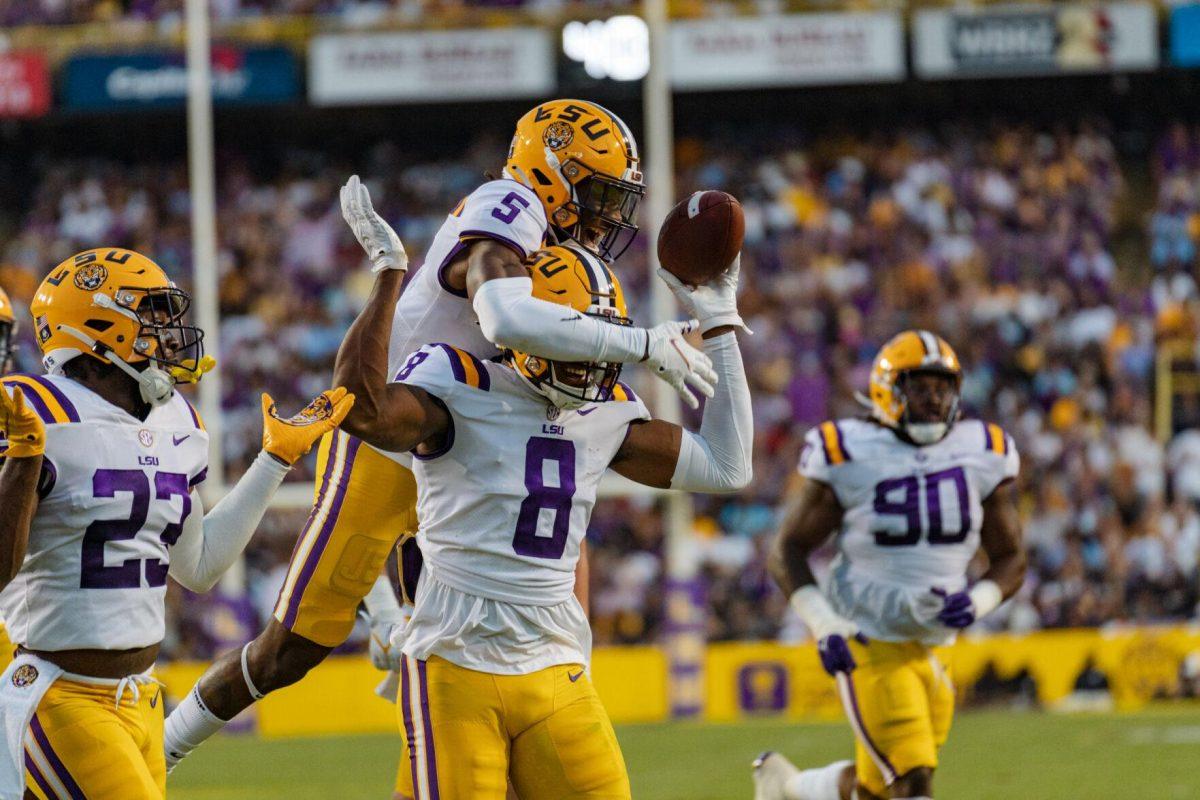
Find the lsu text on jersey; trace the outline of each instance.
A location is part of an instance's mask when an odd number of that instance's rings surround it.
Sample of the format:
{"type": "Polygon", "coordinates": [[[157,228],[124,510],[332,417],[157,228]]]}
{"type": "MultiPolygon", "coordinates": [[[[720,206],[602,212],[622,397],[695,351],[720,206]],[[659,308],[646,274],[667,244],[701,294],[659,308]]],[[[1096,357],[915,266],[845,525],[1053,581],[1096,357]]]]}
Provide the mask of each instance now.
{"type": "Polygon", "coordinates": [[[834,610],[857,624],[870,643],[850,643],[858,665],[844,685],[850,696],[843,698],[858,734],[856,768],[860,782],[877,796],[886,796],[886,786],[897,776],[919,767],[936,767],[938,750],[945,740],[953,717],[953,688],[944,660],[944,647],[954,640],[954,632],[937,622],[941,601],[931,590],[959,591],[966,586],[968,565],[979,547],[984,502],[1000,484],[1016,476],[1020,462],[1013,440],[998,426],[976,420],[958,421],[939,442],[919,447],[902,440],[891,428],[863,418],[825,422],[807,434],[799,472],[831,487],[845,512],[837,540],[837,551],[824,592],[834,610]]]}

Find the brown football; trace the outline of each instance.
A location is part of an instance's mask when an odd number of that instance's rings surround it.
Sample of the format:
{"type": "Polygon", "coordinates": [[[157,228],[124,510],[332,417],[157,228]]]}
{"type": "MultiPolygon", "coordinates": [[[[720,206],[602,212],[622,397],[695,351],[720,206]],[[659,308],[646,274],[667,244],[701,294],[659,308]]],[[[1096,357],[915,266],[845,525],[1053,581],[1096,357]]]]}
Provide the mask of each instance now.
{"type": "Polygon", "coordinates": [[[742,248],[745,226],[743,210],[738,200],[729,194],[717,189],[696,192],[675,206],[667,216],[660,231],[657,246],[657,255],[661,265],[681,280],[694,286],[707,283],[724,271],[742,248]]]}

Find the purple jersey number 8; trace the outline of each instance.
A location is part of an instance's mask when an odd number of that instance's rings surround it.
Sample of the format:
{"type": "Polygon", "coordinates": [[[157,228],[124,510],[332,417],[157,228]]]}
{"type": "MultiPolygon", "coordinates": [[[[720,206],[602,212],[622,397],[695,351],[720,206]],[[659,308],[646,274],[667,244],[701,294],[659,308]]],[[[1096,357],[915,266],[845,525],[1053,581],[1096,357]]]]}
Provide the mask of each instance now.
{"type": "Polygon", "coordinates": [[[505,210],[500,207],[492,209],[492,216],[497,219],[506,224],[511,224],[519,214],[523,208],[528,208],[530,204],[526,199],[514,192],[510,192],[505,197],[500,204],[505,210]]]}
{"type": "Polygon", "coordinates": [[[575,447],[573,441],[532,436],[527,443],[525,470],[525,484],[528,494],[521,504],[513,541],[513,548],[517,554],[548,559],[560,559],[565,551],[569,535],[572,500],[576,489],[575,474],[575,447]],[[552,536],[537,536],[537,530],[541,509],[551,509],[554,514],[552,536]],[[545,461],[555,462],[558,470],[559,486],[546,486],[543,475],[545,461]]]}

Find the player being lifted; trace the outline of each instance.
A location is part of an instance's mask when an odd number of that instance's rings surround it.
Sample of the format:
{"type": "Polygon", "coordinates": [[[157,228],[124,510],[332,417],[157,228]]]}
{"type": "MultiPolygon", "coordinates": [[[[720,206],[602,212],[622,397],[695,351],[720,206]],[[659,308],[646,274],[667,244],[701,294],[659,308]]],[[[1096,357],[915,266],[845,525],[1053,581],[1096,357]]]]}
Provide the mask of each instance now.
{"type": "Polygon", "coordinates": [[[866,800],[873,798],[931,798],[938,751],[948,733],[953,713],[953,688],[937,650],[1020,588],[1026,568],[1013,485],[1020,463],[1012,440],[998,425],[958,418],[962,367],[947,342],[927,331],[910,330],[893,337],[877,355],[870,378],[870,418],[825,422],[807,435],[799,470],[803,479],[788,495],[770,562],[771,571],[816,640],[822,665],[833,676],[857,741],[856,759],[800,772],[778,753],[766,753],[755,762],[756,800],[866,800]],[[818,588],[807,558],[836,532],[838,551],[825,590],[818,588]],[[989,560],[988,570],[968,589],[967,567],[981,546],[989,560]]]}
{"type": "MultiPolygon", "coordinates": [[[[413,452],[418,491],[419,542],[426,566],[403,647],[400,704],[417,800],[500,800],[509,777],[522,800],[545,798],[628,798],[631,790],[613,729],[586,674],[591,640],[587,618],[572,592],[575,566],[602,475],[610,468],[633,480],[656,487],[705,492],[735,491],[750,481],[752,434],[750,399],[734,329],[744,326],[736,308],[737,261],[719,279],[694,291],[673,282],[686,310],[697,319],[718,379],[698,434],[651,418],[644,405],[618,381],[622,365],[615,361],[566,361],[511,347],[501,360],[484,361],[441,342],[420,347],[404,361],[392,384],[384,338],[404,276],[385,272],[339,350],[335,375],[352,383],[361,401],[346,422],[346,431],[383,450],[413,452]]],[[[534,296],[556,304],[562,317],[583,316],[619,330],[630,327],[620,283],[600,258],[579,248],[555,246],[537,254],[526,269],[534,296]]]]}
{"type": "Polygon", "coordinates": [[[149,800],[165,796],[161,695],[151,672],[164,632],[164,600],[168,575],[193,591],[207,591],[244,548],[288,467],[348,413],[354,399],[342,389],[322,394],[294,419],[279,420],[269,397],[263,395],[263,449],[240,482],[207,514],[196,489],[207,474],[208,436],[195,410],[173,387],[196,380],[215,363],[203,355],[203,332],[183,322],[190,300],[152,260],[129,250],[103,248],[83,252],[57,266],[38,288],[31,311],[47,375],[6,377],[0,390],[0,427],[8,443],[0,475],[0,586],[17,655],[0,680],[0,798],[149,800]]]}
{"type": "MultiPolygon", "coordinates": [[[[388,377],[394,376],[408,354],[424,342],[440,341],[486,361],[501,346],[566,361],[645,362],[696,407],[689,385],[710,396],[713,379],[709,358],[683,340],[684,323],[666,322],[650,329],[611,325],[534,296],[524,259],[550,240],[570,242],[605,260],[617,257],[636,234],[635,211],[644,192],[637,145],[625,124],[608,110],[586,101],[555,100],[540,105],[519,119],[502,178],[482,184],[449,214],[399,303],[389,330],[380,335],[388,350],[388,377]]],[[[174,764],[261,696],[299,680],[349,635],[362,599],[378,622],[372,636],[390,644],[399,641],[398,609],[389,584],[376,579],[399,537],[415,530],[416,491],[410,454],[384,454],[343,433],[328,437],[320,448],[314,508],[296,546],[272,620],[254,642],[219,659],[166,721],[167,763],[174,764]]],[[[374,212],[365,189],[354,176],[343,190],[343,212],[377,272],[406,270],[408,260],[394,232],[374,212]]],[[[386,666],[398,668],[399,647],[391,647],[386,666]]]]}

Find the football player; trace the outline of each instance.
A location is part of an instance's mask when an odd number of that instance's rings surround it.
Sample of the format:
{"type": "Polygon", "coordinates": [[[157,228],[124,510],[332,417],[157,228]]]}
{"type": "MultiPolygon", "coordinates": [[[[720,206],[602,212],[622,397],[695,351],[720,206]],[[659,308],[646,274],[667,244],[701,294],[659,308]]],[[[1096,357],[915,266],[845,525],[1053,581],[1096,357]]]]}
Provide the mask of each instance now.
{"type": "MultiPolygon", "coordinates": [[[[426,564],[403,644],[400,709],[408,744],[415,800],[501,800],[509,777],[521,800],[631,797],[628,779],[614,731],[587,675],[591,638],[587,617],[573,593],[575,566],[602,475],[610,468],[630,479],[655,487],[704,492],[737,491],[751,479],[752,424],[749,394],[734,329],[744,326],[736,308],[737,262],[714,282],[693,290],[668,280],[698,324],[718,377],[698,434],[651,417],[642,402],[621,382],[619,361],[565,361],[514,347],[488,362],[444,342],[421,346],[391,373],[384,341],[404,275],[391,271],[380,276],[366,307],[350,329],[338,355],[335,376],[351,382],[360,400],[335,441],[340,462],[352,458],[360,440],[386,451],[412,451],[418,491],[418,540],[426,564]]],[[[600,257],[579,247],[554,246],[536,254],[526,269],[534,296],[613,328],[630,328],[621,285],[600,257]]]]}
{"type": "MultiPolygon", "coordinates": [[[[486,360],[501,346],[567,361],[644,362],[676,389],[693,408],[699,404],[689,388],[711,395],[713,376],[708,357],[684,341],[685,323],[665,322],[651,329],[611,325],[531,295],[531,283],[524,259],[550,241],[568,241],[602,259],[616,258],[636,233],[635,214],[644,189],[637,146],[626,125],[608,110],[586,101],[558,100],[541,104],[518,120],[502,178],[482,184],[449,213],[398,305],[390,330],[378,343],[387,350],[391,377],[402,367],[404,357],[425,341],[439,341],[486,360]]],[[[167,720],[168,764],[174,764],[264,694],[298,681],[349,635],[362,600],[377,622],[373,636],[387,646],[389,666],[398,668],[402,616],[387,584],[379,580],[383,564],[400,536],[416,530],[416,491],[410,454],[387,455],[343,435],[327,437],[320,447],[313,511],[298,541],[270,624],[252,643],[218,660],[167,720]]],[[[407,270],[407,258],[394,232],[373,210],[365,189],[354,176],[343,190],[343,212],[377,272],[407,270]]]]}
{"type": "Polygon", "coordinates": [[[239,483],[207,514],[196,489],[207,474],[208,435],[197,413],[174,385],[196,380],[215,363],[203,355],[203,332],[183,321],[191,299],[151,259],[126,249],[102,248],[81,253],[59,264],[40,285],[32,304],[35,334],[49,374],[6,376],[0,395],[0,426],[7,440],[0,482],[0,581],[17,655],[0,680],[0,798],[154,800],[164,797],[163,710],[152,669],[164,632],[164,601],[168,575],[193,592],[207,591],[244,549],[288,467],[347,414],[354,400],[343,388],[323,393],[298,416],[280,420],[269,397],[263,395],[263,449],[239,483]]]}
{"type": "Polygon", "coordinates": [[[1013,482],[1020,462],[1013,441],[998,425],[958,418],[962,371],[956,354],[942,338],[924,330],[909,330],[892,338],[877,355],[870,378],[869,418],[825,422],[807,434],[797,478],[782,509],[780,530],[771,555],[770,570],[817,641],[821,663],[834,679],[857,741],[856,759],[800,772],[778,753],[766,753],[754,763],[755,800],[868,800],[872,798],[931,798],[938,751],[948,734],[953,712],[953,689],[940,651],[962,630],[992,611],[1020,588],[1026,569],[1013,482]],[[839,551],[824,589],[818,586],[807,559],[834,533],[839,551]],[[988,558],[988,569],[974,585],[968,585],[967,566],[981,547],[988,558]]]}

